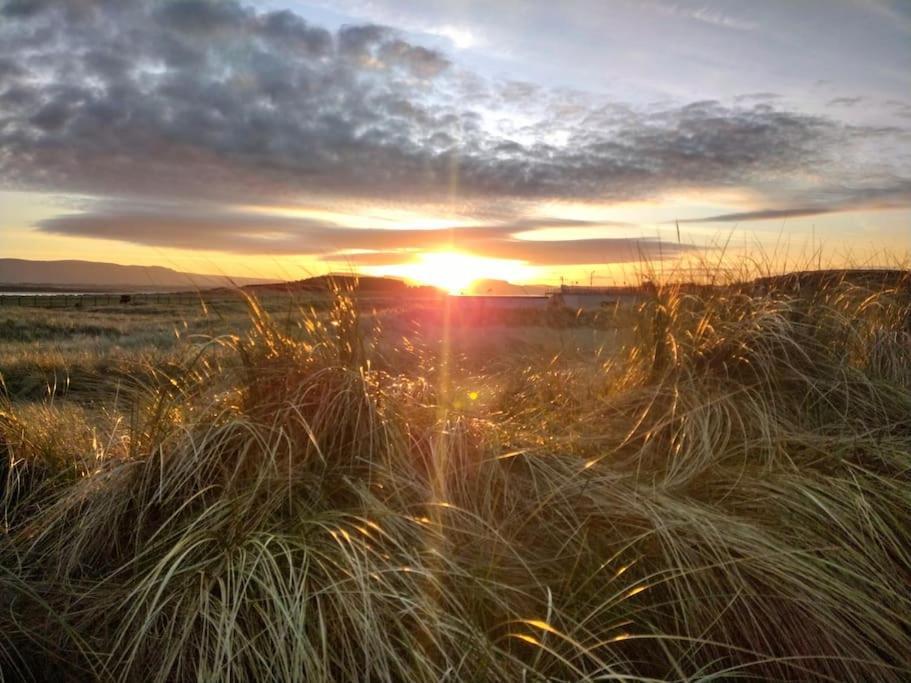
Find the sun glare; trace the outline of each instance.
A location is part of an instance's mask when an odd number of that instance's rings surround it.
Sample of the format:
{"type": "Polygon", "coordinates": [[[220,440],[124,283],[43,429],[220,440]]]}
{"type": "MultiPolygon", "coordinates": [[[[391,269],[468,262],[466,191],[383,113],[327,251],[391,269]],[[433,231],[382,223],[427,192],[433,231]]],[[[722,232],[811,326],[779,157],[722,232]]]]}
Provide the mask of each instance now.
{"type": "Polygon", "coordinates": [[[513,282],[522,281],[529,276],[529,267],[519,261],[485,258],[455,251],[440,251],[421,254],[416,262],[401,265],[385,270],[385,274],[403,276],[420,283],[434,286],[455,294],[465,291],[475,281],[481,279],[495,279],[513,282]]]}

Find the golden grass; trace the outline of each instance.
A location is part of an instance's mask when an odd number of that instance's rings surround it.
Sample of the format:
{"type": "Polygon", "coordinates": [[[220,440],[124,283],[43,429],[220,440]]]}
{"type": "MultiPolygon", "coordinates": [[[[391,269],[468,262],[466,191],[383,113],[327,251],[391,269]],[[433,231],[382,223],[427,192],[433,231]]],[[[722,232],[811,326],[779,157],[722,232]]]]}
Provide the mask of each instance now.
{"type": "Polygon", "coordinates": [[[724,680],[906,681],[911,675],[911,299],[907,283],[873,289],[844,279],[810,291],[659,287],[636,315],[622,349],[541,355],[522,353],[485,365],[416,339],[389,343],[342,293],[329,311],[271,315],[251,299],[247,330],[192,345],[184,357],[127,371],[118,396],[85,404],[50,399],[42,404],[8,401],[1,410],[0,445],[4,526],[0,542],[0,671],[7,680],[441,681],[724,680]]]}

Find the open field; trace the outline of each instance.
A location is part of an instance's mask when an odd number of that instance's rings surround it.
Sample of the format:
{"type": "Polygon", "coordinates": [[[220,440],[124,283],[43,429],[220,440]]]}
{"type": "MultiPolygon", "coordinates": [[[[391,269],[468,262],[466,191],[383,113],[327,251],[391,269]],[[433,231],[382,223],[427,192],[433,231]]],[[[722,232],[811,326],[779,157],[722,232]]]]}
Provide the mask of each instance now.
{"type": "Polygon", "coordinates": [[[260,301],[119,305],[61,310],[14,308],[0,310],[0,367],[6,392],[0,410],[0,676],[3,680],[462,681],[716,681],[723,680],[908,681],[911,674],[911,289],[906,281],[887,286],[832,280],[797,292],[772,282],[761,291],[658,288],[647,302],[592,318],[551,311],[460,323],[430,306],[364,310],[343,294],[327,302],[274,296],[260,301]]]}

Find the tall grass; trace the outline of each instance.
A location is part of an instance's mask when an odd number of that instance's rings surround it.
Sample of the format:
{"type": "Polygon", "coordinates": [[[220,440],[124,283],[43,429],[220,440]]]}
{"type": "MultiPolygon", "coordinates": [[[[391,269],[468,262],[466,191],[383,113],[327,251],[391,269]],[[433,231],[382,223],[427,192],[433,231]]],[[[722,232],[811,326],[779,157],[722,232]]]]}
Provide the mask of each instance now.
{"type": "Polygon", "coordinates": [[[113,408],[98,415],[65,404],[3,406],[0,443],[4,528],[0,541],[0,669],[7,679],[301,681],[731,680],[905,681],[911,677],[911,337],[908,284],[870,289],[847,280],[809,291],[659,286],[637,314],[634,340],[620,352],[579,359],[497,364],[483,373],[429,346],[407,343],[391,348],[343,292],[330,309],[274,318],[251,299],[249,332],[213,339],[189,353],[179,371],[139,368],[113,408]]]}

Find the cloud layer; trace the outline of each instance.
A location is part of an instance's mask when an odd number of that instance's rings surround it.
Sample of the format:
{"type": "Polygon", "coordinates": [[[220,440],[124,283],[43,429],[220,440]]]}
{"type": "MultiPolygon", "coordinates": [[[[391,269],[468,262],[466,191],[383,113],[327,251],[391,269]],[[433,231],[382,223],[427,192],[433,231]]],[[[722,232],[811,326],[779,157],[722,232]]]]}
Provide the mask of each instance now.
{"type": "Polygon", "coordinates": [[[318,220],[269,216],[257,213],[222,210],[216,207],[166,206],[147,204],[140,207],[111,203],[88,213],[64,215],[42,221],[39,227],[50,234],[120,240],[150,246],[200,250],[211,249],[214,243],[222,251],[241,254],[310,255],[325,260],[367,265],[383,265],[411,261],[420,251],[447,248],[487,257],[527,261],[543,265],[629,262],[644,258],[652,260],[674,256],[692,249],[688,244],[660,244],[654,240],[625,237],[610,237],[590,239],[533,241],[516,237],[521,233],[543,228],[616,227],[608,224],[577,220],[539,218],[448,229],[406,229],[352,228],[318,220]]]}
{"type": "MultiPolygon", "coordinates": [[[[885,202],[908,206],[911,196],[901,157],[879,154],[884,149],[907,149],[907,130],[843,125],[832,118],[786,109],[772,93],[749,94],[728,104],[715,101],[634,106],[578,92],[555,91],[528,83],[485,80],[457,66],[447,54],[413,43],[393,28],[375,25],[345,26],[332,33],[289,11],[264,12],[230,1],[180,0],[165,3],[138,0],[7,0],[0,8],[0,186],[137,199],[137,210],[120,214],[114,224],[108,204],[82,216],[67,216],[43,223],[43,230],[192,248],[201,242],[227,251],[262,250],[266,253],[312,253],[321,247],[385,249],[378,238],[368,247],[348,246],[339,229],[297,221],[292,230],[280,220],[245,222],[242,231],[229,215],[219,215],[220,229],[192,211],[167,217],[146,215],[138,202],[149,199],[239,201],[246,203],[380,201],[427,203],[461,201],[481,207],[553,199],[612,201],[652,199],[682,189],[746,187],[770,204],[768,212],[824,212],[885,202]]],[[[541,263],[558,257],[508,239],[498,253],[526,254],[541,263]]],[[[549,244],[553,254],[572,259],[585,245],[564,248],[549,244]]],[[[420,248],[426,236],[414,234],[407,246],[396,235],[396,248],[420,248]]],[[[837,98],[832,106],[848,108],[850,98],[837,98]]]]}

